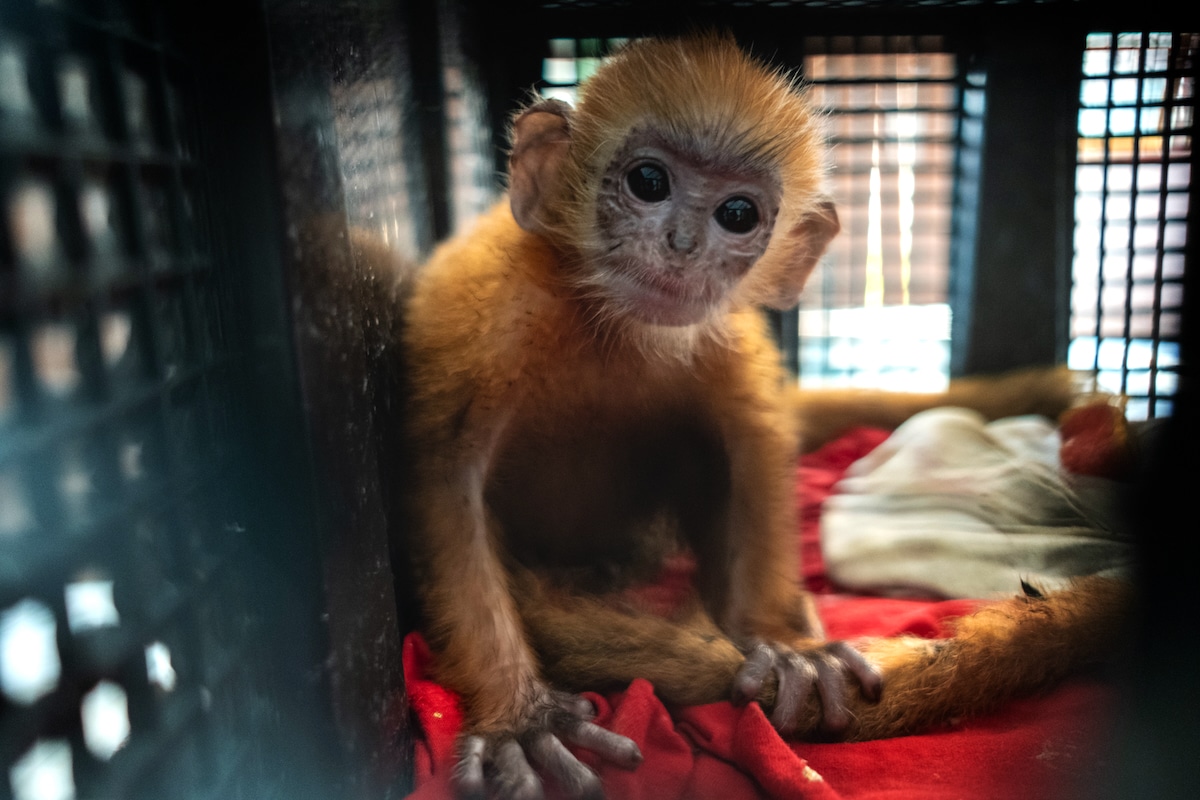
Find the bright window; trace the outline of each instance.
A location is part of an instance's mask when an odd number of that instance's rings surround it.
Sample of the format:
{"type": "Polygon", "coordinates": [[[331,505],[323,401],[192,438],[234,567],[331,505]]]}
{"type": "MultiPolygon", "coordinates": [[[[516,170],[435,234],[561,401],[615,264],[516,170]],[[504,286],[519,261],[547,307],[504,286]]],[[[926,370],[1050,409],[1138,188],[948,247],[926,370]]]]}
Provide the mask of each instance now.
{"type": "Polygon", "coordinates": [[[1185,64],[1196,56],[1200,34],[1158,33],[1096,33],[1089,35],[1083,60],[1078,131],[1070,367],[1097,372],[1100,388],[1129,396],[1127,415],[1137,419],[1169,415],[1177,387],[1183,275],[1189,200],[1194,88],[1185,64]]]}

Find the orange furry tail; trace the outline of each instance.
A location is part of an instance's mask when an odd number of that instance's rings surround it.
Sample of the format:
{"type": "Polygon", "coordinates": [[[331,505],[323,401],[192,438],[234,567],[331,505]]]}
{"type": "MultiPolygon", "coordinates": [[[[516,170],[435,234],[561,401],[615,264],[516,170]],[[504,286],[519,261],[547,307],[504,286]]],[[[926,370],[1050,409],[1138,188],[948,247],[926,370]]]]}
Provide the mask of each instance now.
{"type": "Polygon", "coordinates": [[[1038,414],[1055,419],[1089,388],[1086,375],[1061,367],[1034,367],[992,376],[980,376],[953,380],[945,392],[913,393],[851,388],[798,388],[793,392],[792,401],[800,431],[804,451],[812,451],[856,425],[868,425],[892,430],[917,413],[936,407],[953,406],[975,410],[991,420],[1017,415],[1038,414]]]}
{"type": "Polygon", "coordinates": [[[910,734],[959,717],[985,713],[1016,697],[1036,693],[1081,670],[1112,660],[1119,651],[1133,612],[1132,587],[1125,581],[1091,576],[1074,582],[1069,588],[1044,595],[1027,586],[1027,594],[990,606],[957,621],[954,638],[938,640],[905,637],[863,641],[860,649],[885,675],[882,699],[874,704],[856,698],[854,720],[844,739],[863,740],[910,734]]]}

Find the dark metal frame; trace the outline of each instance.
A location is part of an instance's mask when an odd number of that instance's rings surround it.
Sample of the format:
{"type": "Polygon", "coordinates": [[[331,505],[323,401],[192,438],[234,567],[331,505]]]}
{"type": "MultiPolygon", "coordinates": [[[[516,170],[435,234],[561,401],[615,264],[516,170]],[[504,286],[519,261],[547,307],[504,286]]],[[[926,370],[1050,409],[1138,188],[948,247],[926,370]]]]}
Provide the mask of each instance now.
{"type": "MultiPolygon", "coordinates": [[[[1178,233],[1194,213],[1192,204],[1181,210],[1178,199],[1188,200],[1189,188],[1179,186],[1179,174],[1189,172],[1192,155],[1179,155],[1175,145],[1182,140],[1191,151],[1195,96],[1175,97],[1195,76],[1194,63],[1200,33],[1167,33],[1169,47],[1151,50],[1151,33],[1096,32],[1095,38],[1105,43],[1110,60],[1107,71],[1088,74],[1089,83],[1107,88],[1103,104],[1081,98],[1081,114],[1101,113],[1106,121],[1104,134],[1083,139],[1080,144],[1103,146],[1101,158],[1080,159],[1080,169],[1099,176],[1099,190],[1088,189],[1086,196],[1099,204],[1099,243],[1086,254],[1095,258],[1095,295],[1089,308],[1082,308],[1075,333],[1084,334],[1079,325],[1093,318],[1089,332],[1097,345],[1090,365],[1114,378],[1112,389],[1130,397],[1151,417],[1168,414],[1177,365],[1170,353],[1177,343],[1183,250],[1178,233]],[[1113,135],[1111,120],[1124,111],[1136,120],[1131,132],[1113,135]],[[1118,82],[1136,82],[1137,90],[1134,103],[1113,96],[1118,82]],[[1104,345],[1122,345],[1122,356],[1116,368],[1103,354],[1104,345]],[[1149,130],[1143,122],[1148,111],[1161,115],[1161,130],[1149,130]],[[1148,98],[1144,92],[1152,81],[1162,81],[1164,97],[1148,98]],[[1127,158],[1113,153],[1113,140],[1131,143],[1132,149],[1127,158]],[[1104,297],[1109,286],[1115,287],[1124,300],[1118,308],[1104,297]],[[1148,364],[1131,358],[1135,345],[1149,348],[1148,364]],[[1148,65],[1147,53],[1166,50],[1165,64],[1148,65]],[[1137,52],[1136,67],[1118,63],[1119,53],[1137,52]],[[1128,212],[1119,215],[1111,200],[1129,200],[1128,212]],[[1110,234],[1111,227],[1125,227],[1124,241],[1116,242],[1110,234]],[[1159,175],[1153,182],[1142,181],[1143,166],[1159,175]],[[1130,174],[1130,186],[1122,187],[1117,170],[1130,174]],[[1114,262],[1121,267],[1119,277],[1113,277],[1107,267],[1114,262]],[[1158,138],[1159,153],[1144,144],[1158,138]],[[1140,289],[1150,289],[1149,306],[1140,289]],[[1144,214],[1146,204],[1154,209],[1153,217],[1144,214]],[[1144,232],[1152,227],[1155,235],[1148,240],[1144,232]],[[1147,275],[1145,261],[1152,263],[1147,275]]],[[[1080,296],[1073,299],[1080,306],[1088,297],[1080,296]]]]}
{"type": "Polygon", "coordinates": [[[69,748],[76,796],[169,797],[327,797],[346,780],[334,739],[311,734],[332,729],[320,538],[306,486],[312,485],[282,282],[281,245],[262,16],[240,4],[207,6],[222,22],[214,27],[199,9],[168,11],[153,3],[122,2],[45,4],[13,0],[0,9],[0,33],[27,66],[31,113],[0,119],[0,193],[6,213],[0,261],[0,340],[12,353],[12,413],[0,422],[0,470],[21,495],[29,525],[0,542],[0,611],[26,599],[41,603],[54,617],[61,673],[53,688],[31,704],[0,697],[0,798],[12,797],[9,769],[37,740],[64,741],[69,748]],[[53,186],[54,214],[48,230],[58,248],[48,280],[25,259],[13,231],[14,186],[26,174],[53,186]],[[79,703],[101,680],[120,686],[127,699],[130,736],[108,761],[91,754],[82,736],[79,703]],[[73,631],[63,588],[95,578],[111,579],[120,623],[73,631]],[[167,645],[176,680],[169,690],[151,680],[144,647],[156,642],[167,645]],[[80,205],[94,175],[111,213],[88,221],[80,205]],[[72,342],[55,362],[35,348],[47,325],[72,342]],[[67,63],[78,63],[87,95],[71,95],[57,79],[67,63]],[[128,342],[105,340],[105,319],[128,324],[128,342]],[[52,388],[62,372],[79,375],[72,389],[52,388]]]}
{"type": "MultiPolygon", "coordinates": [[[[411,256],[422,256],[450,227],[443,127],[439,16],[456,16],[463,53],[483,74],[497,175],[502,173],[508,117],[539,77],[543,43],[552,36],[625,36],[678,31],[717,22],[781,64],[801,64],[800,34],[931,33],[972,40],[963,64],[988,73],[987,133],[980,145],[982,191],[959,202],[979,213],[956,229],[955,371],[982,371],[1060,359],[1064,352],[1078,47],[1085,27],[1173,26],[1180,20],[1149,5],[1101,20],[1089,3],[938,4],[862,3],[494,3],[448,0],[435,4],[359,0],[326,6],[289,0],[189,2],[169,10],[142,0],[45,3],[9,0],[0,10],[0,42],[13,41],[29,64],[33,116],[0,118],[0,208],[22,175],[35,175],[53,190],[60,255],[46,279],[21,262],[9,219],[0,224],[0,348],[9,353],[14,397],[0,416],[0,479],[20,488],[32,523],[0,540],[0,613],[25,597],[42,601],[55,617],[62,676],[53,690],[29,706],[0,697],[0,761],[6,769],[40,737],[67,741],[78,794],[141,797],[383,797],[404,792],[411,768],[400,661],[400,637],[413,624],[407,584],[389,564],[390,492],[377,447],[394,444],[385,400],[396,376],[365,376],[366,384],[348,391],[346,372],[365,368],[367,341],[350,296],[330,305],[318,271],[360,269],[343,237],[349,226],[389,212],[388,196],[406,196],[411,256]],[[337,137],[337,88],[377,80],[397,99],[399,143],[380,133],[349,161],[337,137]],[[79,701],[101,678],[118,682],[128,695],[131,739],[108,763],[89,756],[78,722],[79,701]],[[71,634],[62,589],[86,570],[113,578],[121,625],[71,634]],[[71,331],[77,387],[66,395],[46,390],[34,346],[39,329],[52,322],[71,331]],[[54,66],[65,53],[85,55],[97,125],[80,127],[65,117],[54,66]],[[79,195],[97,174],[110,190],[116,248],[91,241],[79,195]],[[142,647],[153,640],[169,644],[180,682],[166,694],[148,677],[142,647]],[[147,90],[149,139],[129,124],[126,70],[138,74],[147,90]],[[104,327],[111,314],[129,322],[130,344],[122,358],[105,350],[104,327]],[[57,488],[68,468],[92,476],[92,489],[75,498],[57,488]],[[364,185],[355,178],[394,166],[403,178],[364,185]],[[336,235],[314,240],[311,225],[324,225],[336,235]],[[141,469],[121,466],[139,452],[141,469]]],[[[1196,216],[1189,228],[1184,357],[1192,353],[1196,216]]],[[[0,800],[13,793],[0,778],[0,800]]]]}

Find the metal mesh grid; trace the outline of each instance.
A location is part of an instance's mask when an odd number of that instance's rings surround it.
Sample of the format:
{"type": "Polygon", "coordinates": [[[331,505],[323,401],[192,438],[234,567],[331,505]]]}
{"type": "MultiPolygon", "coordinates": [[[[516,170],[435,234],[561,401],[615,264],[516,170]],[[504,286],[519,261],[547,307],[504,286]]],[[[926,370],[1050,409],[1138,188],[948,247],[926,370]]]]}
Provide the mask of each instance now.
{"type": "Polygon", "coordinates": [[[444,13],[439,16],[442,62],[442,82],[444,90],[444,110],[447,145],[448,188],[451,202],[451,230],[456,233],[464,230],[498,199],[500,180],[489,152],[491,138],[487,125],[487,111],[479,67],[463,52],[466,45],[460,20],[452,13],[444,13]]]}
{"type": "Polygon", "coordinates": [[[800,373],[805,384],[849,384],[905,388],[938,388],[948,376],[950,315],[947,301],[952,197],[959,121],[961,112],[956,59],[937,37],[831,37],[806,39],[804,73],[816,104],[828,110],[833,167],[829,184],[842,222],[842,233],[832,244],[824,266],[813,275],[800,303],[800,373]]]}
{"type": "Polygon", "coordinates": [[[228,294],[220,278],[196,111],[197,79],[156,6],[138,3],[43,4],[11,2],[0,9],[0,716],[0,798],[17,798],[244,796],[281,715],[261,692],[259,668],[271,637],[252,610],[263,605],[247,530],[230,490],[240,391],[228,294]]]}
{"type": "Polygon", "coordinates": [[[547,56],[543,59],[542,78],[539,94],[543,97],[557,99],[573,104],[576,99],[576,87],[595,71],[604,57],[629,40],[622,38],[586,38],[582,39],[556,38],[547,43],[547,56]]]}
{"type": "Polygon", "coordinates": [[[1139,32],[1089,34],[1084,55],[1076,178],[1076,218],[1069,362],[1073,367],[1097,371],[1101,388],[1129,396],[1128,415],[1135,419],[1169,415],[1178,383],[1186,233],[1188,221],[1194,111],[1193,61],[1200,46],[1200,34],[1139,32]]]}

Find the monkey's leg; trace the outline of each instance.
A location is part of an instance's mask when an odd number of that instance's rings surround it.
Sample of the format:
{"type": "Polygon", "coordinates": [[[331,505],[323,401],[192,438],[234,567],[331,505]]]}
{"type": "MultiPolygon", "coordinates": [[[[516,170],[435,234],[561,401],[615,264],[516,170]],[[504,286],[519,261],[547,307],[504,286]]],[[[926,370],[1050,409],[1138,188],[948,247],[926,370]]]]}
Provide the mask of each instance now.
{"type": "Polygon", "coordinates": [[[874,699],[880,691],[880,676],[860,654],[843,642],[827,642],[810,596],[799,583],[795,531],[795,445],[793,416],[778,388],[782,385],[778,356],[757,327],[741,329],[742,337],[707,382],[722,389],[714,397],[728,464],[729,492],[727,508],[711,527],[689,526],[685,532],[697,557],[697,589],[708,613],[747,652],[745,662],[734,677],[733,698],[738,702],[760,697],[775,680],[781,699],[771,716],[773,724],[784,733],[794,731],[799,723],[794,711],[816,694],[826,728],[837,731],[850,721],[844,699],[849,693],[874,699]]]}
{"type": "Polygon", "coordinates": [[[566,743],[584,747],[605,760],[632,770],[643,758],[633,742],[590,723],[590,704],[549,687],[541,674],[537,657],[525,634],[510,578],[498,545],[497,522],[488,514],[483,492],[498,436],[514,401],[483,374],[471,390],[445,384],[459,379],[451,373],[439,384],[433,369],[420,365],[427,373],[412,392],[412,439],[422,458],[411,485],[414,496],[412,554],[420,568],[426,635],[436,656],[434,676],[461,695],[466,720],[453,782],[459,797],[528,798],[542,796],[538,768],[573,800],[603,796],[598,776],[566,749],[566,743]],[[466,395],[473,397],[463,414],[443,399],[466,395]]]}
{"type": "Polygon", "coordinates": [[[552,685],[571,691],[602,691],[622,688],[635,678],[650,680],[662,700],[677,705],[695,705],[729,699],[735,674],[745,659],[743,654],[697,605],[680,621],[616,607],[605,600],[548,588],[537,578],[527,573],[519,579],[517,592],[520,614],[546,677],[552,685]]]}
{"type": "Polygon", "coordinates": [[[550,684],[572,691],[619,689],[638,677],[651,681],[658,696],[669,705],[692,706],[727,700],[742,703],[758,699],[781,734],[814,730],[830,716],[821,710],[835,691],[838,708],[843,706],[842,692],[858,692],[858,684],[850,684],[841,676],[842,669],[857,667],[867,677],[878,679],[862,657],[845,643],[795,638],[787,644],[752,641],[739,646],[719,628],[697,603],[677,620],[615,607],[609,600],[550,589],[528,573],[521,578],[518,593],[521,617],[550,684]],[[811,709],[811,719],[801,719],[798,710],[811,709]]]}
{"type": "Polygon", "coordinates": [[[952,381],[945,392],[913,393],[847,388],[795,389],[792,400],[800,431],[801,448],[811,452],[851,427],[860,425],[894,429],[917,413],[936,407],[955,406],[975,410],[990,420],[1011,416],[1037,414],[1056,419],[1084,390],[1082,376],[1063,367],[1041,367],[1015,371],[995,376],[963,378],[952,381]]]}

